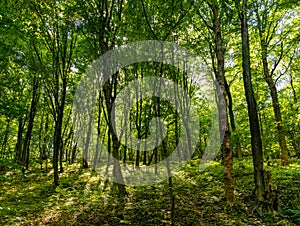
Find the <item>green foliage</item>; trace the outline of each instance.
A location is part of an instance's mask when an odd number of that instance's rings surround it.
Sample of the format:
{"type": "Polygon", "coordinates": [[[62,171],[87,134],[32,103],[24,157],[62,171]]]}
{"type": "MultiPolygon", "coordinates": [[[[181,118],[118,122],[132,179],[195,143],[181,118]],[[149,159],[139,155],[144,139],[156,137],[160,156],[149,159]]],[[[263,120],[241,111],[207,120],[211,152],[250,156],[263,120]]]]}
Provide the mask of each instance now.
{"type": "MultiPolygon", "coordinates": [[[[1,173],[0,181],[2,185],[0,211],[0,225],[10,225],[16,223],[31,224],[57,224],[80,225],[93,225],[97,224],[106,225],[139,225],[143,224],[152,225],[162,225],[170,223],[169,200],[168,196],[167,181],[152,186],[136,187],[128,187],[128,195],[124,210],[121,207],[116,188],[113,184],[89,169],[82,169],[79,164],[69,165],[61,176],[61,185],[55,188],[50,180],[52,172],[46,173],[37,169],[37,164],[32,170],[27,172],[23,175],[20,167],[11,162],[1,162],[1,166],[8,166],[1,173]]],[[[205,171],[199,171],[199,160],[191,160],[178,174],[173,177],[174,183],[174,193],[176,202],[175,213],[177,225],[221,225],[249,225],[255,222],[273,224],[285,222],[289,224],[299,224],[300,203],[299,178],[299,161],[293,161],[289,167],[279,168],[279,161],[272,161],[268,169],[273,173],[273,184],[279,191],[283,211],[270,219],[267,215],[259,216],[252,213],[254,204],[253,195],[254,185],[252,177],[252,161],[250,157],[234,162],[236,193],[235,205],[231,208],[226,207],[223,189],[223,166],[218,162],[212,162],[205,171]]]]}
{"type": "MultiPolygon", "coordinates": [[[[143,187],[128,187],[128,195],[124,210],[119,199],[117,187],[89,169],[81,169],[79,164],[71,164],[71,152],[75,150],[75,162],[80,150],[74,149],[79,141],[74,137],[72,125],[73,97],[83,73],[94,60],[111,49],[134,41],[154,39],[175,42],[198,54],[212,72],[218,61],[213,58],[215,49],[214,38],[210,27],[213,23],[208,1],[130,0],[124,1],[100,0],[32,1],[23,0],[15,1],[0,1],[0,185],[0,225],[27,224],[120,225],[170,225],[170,215],[169,184],[165,181],[155,186],[143,187]],[[18,141],[22,147],[28,128],[34,77],[39,79],[38,92],[40,97],[30,139],[30,162],[32,166],[26,171],[12,160],[15,156],[18,141]],[[51,180],[53,170],[51,165],[56,122],[58,113],[63,113],[61,141],[63,146],[62,165],[65,171],[60,176],[60,186],[54,187],[51,180]],[[49,172],[39,171],[37,161],[44,166],[46,161],[42,160],[42,146],[47,148],[49,172]],[[66,93],[63,110],[57,110],[65,87],[66,93]],[[73,54],[69,54],[72,42],[73,54]],[[62,78],[66,79],[65,85],[62,78]]],[[[231,135],[232,142],[241,141],[243,159],[234,159],[235,195],[235,205],[231,208],[226,207],[223,191],[224,166],[215,160],[203,173],[198,170],[199,160],[207,144],[211,122],[211,110],[209,104],[180,69],[168,65],[152,62],[131,65],[121,70],[111,82],[111,94],[115,90],[117,95],[128,83],[136,79],[149,76],[162,76],[175,82],[187,92],[197,106],[201,127],[197,148],[191,161],[174,177],[175,217],[179,225],[249,225],[266,223],[271,225],[300,224],[300,175],[299,171],[300,141],[300,117],[299,104],[300,96],[299,55],[299,4],[295,0],[250,1],[248,6],[250,37],[251,73],[259,114],[266,168],[271,171],[273,183],[277,188],[282,205],[282,211],[275,216],[256,216],[252,211],[255,205],[253,201],[253,168],[247,104],[243,89],[240,26],[235,1],[215,1],[219,6],[225,57],[225,74],[232,95],[236,129],[231,135]],[[279,160],[280,150],[269,89],[264,79],[261,59],[262,53],[260,38],[266,46],[269,68],[274,68],[273,77],[276,84],[291,163],[288,167],[280,167],[279,160]],[[262,30],[260,37],[258,29],[262,30]]],[[[149,134],[149,122],[153,117],[162,116],[167,124],[168,133],[165,141],[168,155],[174,150],[182,122],[173,106],[157,98],[145,98],[131,109],[129,120],[134,136],[145,139],[149,134]]],[[[108,133],[106,101],[102,92],[95,114],[99,119],[101,141],[107,147],[112,146],[108,133]]],[[[131,164],[137,157],[135,150],[127,150],[125,145],[120,145],[120,160],[127,153],[126,163],[131,164]]],[[[158,149],[158,160],[164,159],[166,155],[161,145],[158,149]]],[[[149,160],[151,153],[146,153],[145,162],[149,160]]]]}

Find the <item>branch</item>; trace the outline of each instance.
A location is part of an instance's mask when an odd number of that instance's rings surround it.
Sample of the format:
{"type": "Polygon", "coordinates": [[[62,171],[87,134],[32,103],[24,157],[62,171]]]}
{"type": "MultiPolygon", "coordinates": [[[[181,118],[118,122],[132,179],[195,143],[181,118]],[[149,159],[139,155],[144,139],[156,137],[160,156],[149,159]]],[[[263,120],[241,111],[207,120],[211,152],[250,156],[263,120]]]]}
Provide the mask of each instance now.
{"type": "Polygon", "coordinates": [[[175,25],[171,27],[171,28],[164,38],[163,40],[165,41],[170,34],[171,34],[172,30],[176,28],[181,22],[184,18],[189,12],[191,9],[193,5],[193,2],[188,10],[187,10],[182,14],[181,15],[179,18],[179,19],[175,24],[175,25]]]}
{"type": "Polygon", "coordinates": [[[277,61],[276,61],[274,66],[271,71],[270,76],[272,77],[276,69],[283,57],[283,44],[281,41],[281,52],[279,57],[277,61]]]}
{"type": "Polygon", "coordinates": [[[143,11],[146,21],[147,24],[153,36],[157,41],[158,39],[158,38],[152,28],[150,22],[149,22],[147,13],[145,7],[143,0],[141,0],[141,4],[142,4],[143,11]]]}
{"type": "Polygon", "coordinates": [[[209,25],[205,18],[204,18],[200,12],[200,9],[197,13],[200,17],[207,27],[208,28],[213,31],[213,29],[214,31],[213,26],[209,25]]]}
{"type": "Polygon", "coordinates": [[[215,63],[215,58],[212,48],[213,47],[211,43],[209,43],[209,48],[212,62],[213,70],[215,74],[216,77],[218,72],[219,71],[217,71],[215,63]]]}
{"type": "Polygon", "coordinates": [[[289,69],[294,57],[294,54],[290,59],[288,64],[287,67],[286,67],[284,72],[280,73],[281,74],[277,77],[279,78],[276,78],[275,83],[276,84],[279,79],[285,74],[286,74],[287,70],[289,69]]]}

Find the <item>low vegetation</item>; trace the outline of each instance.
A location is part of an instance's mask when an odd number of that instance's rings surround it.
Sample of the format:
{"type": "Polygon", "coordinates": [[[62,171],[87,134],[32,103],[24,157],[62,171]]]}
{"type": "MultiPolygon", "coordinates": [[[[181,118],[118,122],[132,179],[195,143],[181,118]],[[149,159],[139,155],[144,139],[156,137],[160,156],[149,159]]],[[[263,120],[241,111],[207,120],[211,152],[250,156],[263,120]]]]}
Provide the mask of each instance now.
{"type": "MultiPolygon", "coordinates": [[[[10,162],[1,162],[0,181],[1,185],[0,202],[0,225],[7,225],[148,225],[170,225],[170,201],[168,195],[168,185],[166,181],[153,186],[133,187],[127,187],[126,203],[123,209],[118,196],[118,190],[113,184],[90,169],[84,169],[78,164],[68,165],[60,177],[60,186],[54,187],[52,177],[52,170],[48,172],[38,169],[38,165],[23,173],[20,167],[10,162]]],[[[176,202],[175,211],[175,225],[300,225],[300,160],[293,159],[289,166],[281,167],[279,160],[269,161],[266,167],[272,174],[272,186],[276,187],[280,200],[280,211],[276,212],[259,214],[255,209],[254,195],[253,170],[251,158],[246,158],[241,160],[234,160],[235,196],[235,203],[233,207],[226,206],[226,201],[223,190],[223,165],[219,162],[214,162],[203,172],[199,172],[199,160],[191,160],[174,178],[174,193],[176,202]]]]}

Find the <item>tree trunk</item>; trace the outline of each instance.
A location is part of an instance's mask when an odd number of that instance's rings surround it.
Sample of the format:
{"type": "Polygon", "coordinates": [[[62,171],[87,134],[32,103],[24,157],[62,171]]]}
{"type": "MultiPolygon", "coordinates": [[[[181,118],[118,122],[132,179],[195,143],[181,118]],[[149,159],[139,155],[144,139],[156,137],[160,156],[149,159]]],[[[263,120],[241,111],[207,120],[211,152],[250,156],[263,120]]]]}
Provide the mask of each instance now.
{"type": "Polygon", "coordinates": [[[5,158],[5,153],[7,144],[8,138],[10,127],[10,120],[8,117],[7,122],[7,123],[4,135],[3,141],[1,147],[1,153],[0,158],[5,158]]]}
{"type": "Polygon", "coordinates": [[[257,23],[257,24],[259,32],[261,52],[262,52],[261,57],[263,65],[263,69],[264,77],[267,83],[269,88],[272,101],[273,108],[276,125],[276,129],[277,129],[280,151],[281,165],[288,165],[289,161],[288,150],[286,142],[285,135],[284,127],[282,123],[282,119],[279,101],[278,98],[278,94],[275,82],[273,80],[273,74],[275,70],[282,58],[282,51],[279,58],[271,72],[269,72],[268,59],[267,60],[268,52],[268,44],[271,40],[271,37],[268,41],[269,32],[267,38],[264,37],[264,34],[265,30],[262,26],[263,21],[261,21],[261,19],[257,9],[256,7],[257,23]]]}
{"type": "Polygon", "coordinates": [[[72,150],[71,158],[71,162],[69,163],[73,164],[76,156],[77,146],[77,142],[76,142],[72,150]]]}
{"type": "Polygon", "coordinates": [[[226,105],[226,96],[225,81],[224,60],[224,56],[223,43],[221,29],[219,14],[219,9],[217,5],[213,4],[211,7],[214,15],[213,27],[215,35],[216,53],[217,60],[218,62],[217,67],[218,69],[216,75],[216,79],[219,86],[217,90],[220,102],[218,104],[220,128],[220,132],[223,131],[226,133],[223,139],[222,146],[224,165],[224,187],[227,204],[231,206],[233,205],[234,197],[234,183],[232,173],[233,175],[233,160],[231,144],[230,138],[230,134],[228,120],[228,115],[226,105]],[[223,98],[224,104],[222,101],[223,98]]]}
{"type": "Polygon", "coordinates": [[[64,144],[62,139],[61,138],[60,145],[60,149],[59,160],[60,168],[59,173],[63,173],[64,172],[63,165],[63,156],[64,144]]]}
{"type": "Polygon", "coordinates": [[[273,109],[276,123],[276,127],[278,134],[280,149],[280,153],[281,165],[286,166],[284,165],[288,165],[289,161],[288,151],[286,142],[285,135],[284,127],[282,123],[282,119],[279,101],[278,98],[278,94],[276,86],[272,78],[272,76],[269,72],[268,68],[268,64],[266,56],[266,51],[264,45],[261,45],[263,53],[262,59],[263,63],[263,66],[264,76],[269,88],[272,101],[273,109]]]}
{"type": "Polygon", "coordinates": [[[58,178],[59,180],[58,171],[58,160],[61,148],[62,132],[63,118],[64,114],[64,110],[66,94],[67,82],[66,77],[63,77],[62,82],[62,84],[61,97],[59,101],[58,97],[59,87],[58,89],[59,76],[60,75],[56,74],[56,83],[57,83],[55,99],[56,97],[56,110],[57,108],[55,124],[54,141],[53,159],[54,177],[54,183],[57,187],[59,185],[58,178]]]}
{"type": "Polygon", "coordinates": [[[44,131],[45,135],[43,140],[42,151],[42,159],[45,159],[46,161],[46,172],[48,172],[48,165],[49,151],[48,147],[49,139],[48,135],[46,134],[48,134],[49,124],[49,116],[47,113],[46,117],[45,128],[44,128],[45,130],[44,131]]]}
{"type": "MultiPolygon", "coordinates": [[[[136,116],[135,123],[135,124],[138,134],[137,133],[138,139],[141,139],[141,116],[140,112],[142,111],[142,103],[139,104],[138,97],[139,97],[138,94],[139,91],[137,86],[135,91],[136,95],[136,113],[135,118],[136,116]]],[[[140,149],[140,145],[138,142],[136,153],[136,160],[135,164],[136,168],[139,168],[140,166],[140,152],[139,147],[140,149]]]]}
{"type": "MultiPolygon", "coordinates": [[[[119,153],[120,141],[119,141],[117,136],[114,131],[113,127],[113,123],[115,123],[114,116],[115,115],[111,112],[112,110],[112,103],[114,102],[114,98],[116,95],[116,89],[113,89],[114,84],[116,87],[116,75],[114,75],[112,79],[108,81],[107,82],[104,86],[103,90],[105,98],[107,114],[107,121],[110,133],[111,133],[112,141],[112,147],[113,145],[112,153],[114,157],[113,162],[113,170],[114,176],[118,182],[117,184],[119,192],[119,197],[123,199],[123,197],[124,199],[126,194],[126,190],[122,173],[119,160],[119,153]],[[114,92],[114,96],[113,94],[112,92],[114,92]]],[[[107,62],[104,62],[104,66],[105,64],[107,62]]],[[[104,73],[105,75],[108,73],[104,73]]]]}
{"type": "Polygon", "coordinates": [[[92,129],[93,121],[92,122],[93,118],[93,113],[95,112],[90,112],[89,117],[89,121],[87,134],[85,142],[85,144],[83,152],[83,168],[88,168],[88,152],[90,141],[92,129]]]}
{"type": "Polygon", "coordinates": [[[236,156],[237,154],[238,158],[242,158],[242,154],[241,145],[238,134],[234,133],[236,132],[235,119],[233,111],[233,103],[231,94],[229,85],[228,84],[226,78],[225,79],[225,86],[226,92],[228,99],[228,108],[229,112],[230,122],[231,127],[236,139],[236,147],[237,151],[236,156]]]}
{"type": "Polygon", "coordinates": [[[290,83],[293,94],[293,103],[291,104],[291,108],[293,113],[292,120],[292,128],[290,129],[290,133],[292,138],[292,142],[293,148],[296,154],[296,155],[300,157],[300,152],[299,136],[297,132],[296,128],[299,127],[299,123],[297,126],[296,123],[297,120],[296,120],[299,109],[299,107],[297,104],[298,101],[296,91],[294,87],[293,78],[290,74],[290,83]]]}
{"type": "Polygon", "coordinates": [[[239,13],[239,17],[241,22],[242,48],[242,57],[243,77],[245,93],[247,102],[248,110],[248,115],[250,124],[251,142],[253,160],[254,170],[254,179],[255,183],[256,197],[258,201],[262,201],[265,188],[265,183],[263,165],[262,141],[261,139],[259,123],[256,99],[255,101],[253,90],[251,78],[250,60],[249,41],[248,27],[247,16],[247,0],[243,0],[242,8],[239,13]]]}
{"type": "Polygon", "coordinates": [[[19,164],[21,164],[22,152],[23,133],[24,127],[23,117],[21,115],[20,118],[18,120],[18,126],[17,139],[15,157],[15,161],[19,164]]]}
{"type": "Polygon", "coordinates": [[[54,183],[57,187],[59,184],[58,179],[59,181],[58,170],[58,159],[60,147],[61,133],[61,123],[59,118],[61,117],[60,115],[55,123],[54,143],[53,157],[53,161],[54,177],[54,183]]]}
{"type": "Polygon", "coordinates": [[[98,98],[98,107],[97,124],[97,135],[96,150],[95,155],[93,161],[93,169],[96,170],[99,157],[99,148],[101,136],[101,104],[102,100],[101,95],[102,95],[100,90],[98,98]]]}
{"type": "Polygon", "coordinates": [[[33,90],[31,104],[29,115],[29,120],[26,133],[25,138],[23,145],[23,153],[25,153],[25,162],[26,170],[28,170],[29,164],[29,160],[30,150],[29,145],[30,147],[30,143],[32,132],[35,116],[37,106],[39,98],[38,89],[39,83],[38,78],[39,77],[35,76],[33,82],[33,90]]]}
{"type": "Polygon", "coordinates": [[[268,85],[269,87],[273,105],[274,114],[275,116],[276,126],[279,138],[280,152],[281,165],[283,166],[288,165],[289,161],[288,149],[287,146],[286,142],[285,135],[284,127],[282,123],[282,118],[281,114],[280,105],[279,103],[277,89],[272,79],[270,78],[268,81],[268,85]]]}

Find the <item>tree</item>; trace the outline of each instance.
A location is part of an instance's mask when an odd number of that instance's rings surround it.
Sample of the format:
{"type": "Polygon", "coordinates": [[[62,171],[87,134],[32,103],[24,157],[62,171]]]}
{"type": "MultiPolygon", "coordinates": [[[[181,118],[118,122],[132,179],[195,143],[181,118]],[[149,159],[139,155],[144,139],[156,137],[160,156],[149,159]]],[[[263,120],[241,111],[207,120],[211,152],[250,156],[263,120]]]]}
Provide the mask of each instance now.
{"type": "MultiPolygon", "coordinates": [[[[273,68],[269,73],[268,58],[267,60],[268,52],[268,46],[273,37],[274,37],[275,29],[277,26],[279,21],[273,22],[276,20],[271,20],[270,24],[267,23],[268,19],[268,11],[271,10],[267,8],[265,3],[264,5],[264,9],[262,13],[262,19],[265,21],[262,21],[258,12],[259,8],[258,3],[255,9],[257,21],[257,25],[259,33],[260,41],[261,53],[261,57],[263,65],[263,69],[264,77],[267,83],[270,90],[271,97],[272,99],[277,131],[278,131],[280,148],[281,150],[281,165],[288,165],[288,156],[284,130],[280,108],[277,91],[276,85],[273,79],[273,74],[276,68],[280,62],[282,57],[283,52],[281,52],[281,56],[276,61],[273,68]],[[277,23],[275,25],[272,23],[277,23]]],[[[278,7],[274,5],[270,8],[278,7]]]]}
{"type": "Polygon", "coordinates": [[[209,2],[205,2],[209,6],[211,18],[210,19],[211,25],[207,20],[201,11],[198,12],[207,29],[211,30],[210,35],[213,38],[214,42],[213,44],[208,42],[210,50],[212,63],[217,83],[217,94],[219,98],[218,107],[219,114],[220,132],[224,132],[224,137],[221,137],[222,141],[222,147],[221,149],[223,154],[224,168],[224,186],[225,194],[228,205],[232,206],[234,199],[234,192],[233,169],[233,158],[230,135],[229,125],[228,120],[228,116],[226,100],[228,93],[226,93],[226,88],[228,92],[228,87],[226,87],[225,71],[224,66],[224,46],[223,41],[221,24],[220,11],[219,7],[220,3],[216,2],[211,3],[209,2]]]}
{"type": "Polygon", "coordinates": [[[258,201],[263,201],[263,197],[265,190],[265,182],[263,166],[262,139],[261,139],[259,123],[256,100],[255,100],[252,86],[251,75],[250,57],[249,44],[248,19],[247,14],[248,9],[247,4],[247,0],[243,0],[241,5],[239,1],[235,1],[238,11],[239,17],[241,24],[242,48],[242,56],[243,76],[244,86],[247,103],[248,109],[248,115],[250,124],[251,140],[252,155],[253,159],[254,171],[254,179],[255,183],[256,197],[258,201]]]}
{"type": "MultiPolygon", "coordinates": [[[[80,10],[80,14],[82,22],[82,30],[87,42],[89,43],[88,47],[90,56],[93,58],[99,57],[116,46],[119,28],[123,15],[123,8],[125,3],[122,1],[119,2],[106,0],[104,1],[97,1],[93,2],[79,1],[81,9],[80,10]]],[[[101,110],[106,111],[106,116],[108,127],[108,132],[112,137],[108,136],[109,141],[112,140],[113,153],[114,159],[114,176],[118,178],[118,181],[124,181],[119,163],[119,151],[120,143],[113,129],[112,106],[116,96],[117,74],[116,72],[106,83],[103,88],[103,92],[98,93],[104,96],[99,98],[105,102],[105,107],[101,110]]],[[[118,183],[119,194],[121,198],[124,198],[126,194],[126,189],[124,183],[118,183]]],[[[107,78],[109,71],[104,71],[104,77],[107,78]]],[[[89,140],[85,141],[88,145],[89,140]]],[[[104,65],[109,62],[103,62],[104,65]]]]}
{"type": "Polygon", "coordinates": [[[34,14],[32,20],[36,21],[39,27],[36,39],[39,45],[35,45],[35,51],[37,59],[43,68],[44,86],[47,90],[47,96],[51,106],[52,114],[55,123],[54,127],[53,148],[54,185],[59,185],[58,177],[58,157],[61,155],[63,122],[66,100],[68,85],[70,79],[72,66],[74,58],[74,50],[76,43],[75,18],[72,11],[72,1],[60,2],[54,2],[33,3],[35,2],[28,3],[31,9],[30,13],[34,14]],[[47,48],[45,50],[43,45],[47,48]]]}

